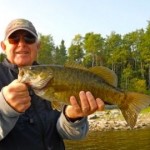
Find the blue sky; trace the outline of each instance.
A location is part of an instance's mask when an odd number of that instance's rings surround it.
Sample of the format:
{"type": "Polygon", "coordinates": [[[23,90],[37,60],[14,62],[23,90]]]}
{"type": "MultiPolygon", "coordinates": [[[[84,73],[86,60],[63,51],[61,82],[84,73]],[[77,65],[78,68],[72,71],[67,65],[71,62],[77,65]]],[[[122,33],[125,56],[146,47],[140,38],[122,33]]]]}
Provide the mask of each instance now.
{"type": "Polygon", "coordinates": [[[19,18],[23,18],[28,19],[33,22],[38,32],[46,35],[50,33],[53,37],[55,45],[59,45],[62,39],[64,39],[67,47],[70,46],[72,40],[76,34],[80,34],[83,36],[89,32],[100,33],[104,37],[114,31],[117,33],[122,35],[142,28],[145,29],[148,24],[147,21],[150,20],[150,0],[0,0],[0,40],[2,40],[5,28],[8,23],[13,19],[19,18]]]}

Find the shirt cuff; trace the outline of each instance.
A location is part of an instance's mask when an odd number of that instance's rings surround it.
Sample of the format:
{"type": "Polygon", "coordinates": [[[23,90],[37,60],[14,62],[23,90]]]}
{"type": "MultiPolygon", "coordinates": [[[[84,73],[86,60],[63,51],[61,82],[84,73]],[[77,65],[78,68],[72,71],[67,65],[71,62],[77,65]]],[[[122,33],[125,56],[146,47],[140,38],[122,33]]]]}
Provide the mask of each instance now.
{"type": "Polygon", "coordinates": [[[74,123],[74,125],[79,124],[84,124],[85,122],[86,120],[87,122],[87,117],[81,117],[74,119],[72,119],[66,116],[65,114],[65,110],[67,105],[66,104],[63,108],[63,110],[61,114],[61,116],[65,122],[69,122],[68,123],[73,125],[74,123]]]}

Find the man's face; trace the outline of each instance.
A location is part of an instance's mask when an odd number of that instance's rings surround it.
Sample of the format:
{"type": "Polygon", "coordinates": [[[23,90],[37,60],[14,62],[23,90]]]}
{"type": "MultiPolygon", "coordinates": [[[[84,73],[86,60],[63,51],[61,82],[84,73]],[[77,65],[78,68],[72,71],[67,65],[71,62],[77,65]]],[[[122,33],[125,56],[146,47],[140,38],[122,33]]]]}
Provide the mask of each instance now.
{"type": "Polygon", "coordinates": [[[18,65],[16,66],[21,66],[32,65],[33,61],[35,61],[37,57],[37,55],[39,48],[39,43],[35,37],[30,33],[28,31],[22,30],[18,30],[10,35],[6,40],[1,43],[2,48],[4,51],[6,55],[8,60],[13,64],[18,65]]]}

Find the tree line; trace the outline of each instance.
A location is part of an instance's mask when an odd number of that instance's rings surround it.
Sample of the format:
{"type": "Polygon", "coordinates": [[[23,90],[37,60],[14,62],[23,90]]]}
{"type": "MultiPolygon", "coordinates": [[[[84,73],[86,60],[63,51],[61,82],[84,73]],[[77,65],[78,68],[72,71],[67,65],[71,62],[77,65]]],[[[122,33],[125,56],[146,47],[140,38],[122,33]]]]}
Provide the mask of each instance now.
{"type": "MultiPolygon", "coordinates": [[[[41,48],[38,55],[38,62],[41,64],[56,64],[63,65],[67,63],[73,63],[82,64],[84,67],[103,66],[107,67],[113,70],[117,74],[118,80],[118,86],[123,89],[127,90],[131,90],[139,92],[148,93],[150,88],[150,22],[149,20],[146,29],[138,29],[129,33],[123,35],[112,32],[104,38],[100,33],[96,33],[92,32],[87,33],[83,36],[80,34],[75,35],[71,43],[69,48],[66,48],[64,39],[61,41],[60,45],[55,45],[53,38],[50,34],[46,35],[39,33],[39,37],[41,42],[41,48]]],[[[1,52],[1,62],[5,56],[2,52],[1,52]]]]}

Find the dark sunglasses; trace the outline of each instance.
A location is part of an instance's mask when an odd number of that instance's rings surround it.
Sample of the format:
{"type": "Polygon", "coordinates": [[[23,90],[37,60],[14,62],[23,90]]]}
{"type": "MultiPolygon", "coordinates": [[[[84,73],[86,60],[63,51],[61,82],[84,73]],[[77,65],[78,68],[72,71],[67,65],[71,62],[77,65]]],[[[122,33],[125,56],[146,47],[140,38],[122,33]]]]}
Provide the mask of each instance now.
{"type": "MultiPolygon", "coordinates": [[[[35,43],[36,39],[33,35],[29,34],[30,35],[26,34],[28,35],[22,35],[22,37],[25,43],[27,44],[31,44],[35,43]]],[[[8,39],[9,43],[12,44],[18,44],[21,38],[21,36],[19,35],[11,35],[13,36],[9,36],[8,39]]]]}

